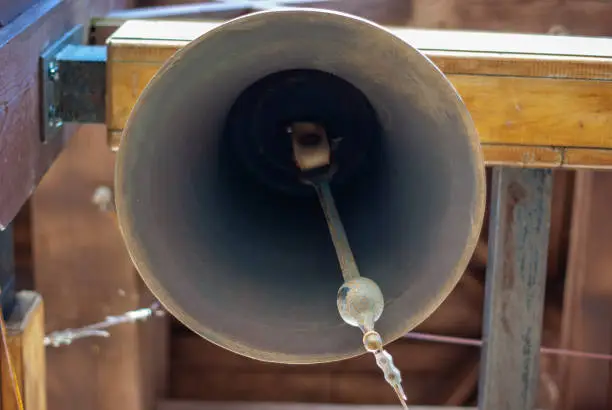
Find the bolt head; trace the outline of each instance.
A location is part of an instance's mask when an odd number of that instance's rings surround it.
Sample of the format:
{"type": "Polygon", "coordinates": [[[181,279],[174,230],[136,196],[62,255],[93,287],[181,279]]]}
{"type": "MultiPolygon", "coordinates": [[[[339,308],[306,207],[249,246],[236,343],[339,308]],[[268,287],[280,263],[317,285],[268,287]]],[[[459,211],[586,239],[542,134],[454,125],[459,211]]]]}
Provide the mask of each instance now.
{"type": "Polygon", "coordinates": [[[49,63],[48,68],[48,72],[49,78],[53,81],[59,81],[59,66],[57,62],[53,61],[49,63]]]}

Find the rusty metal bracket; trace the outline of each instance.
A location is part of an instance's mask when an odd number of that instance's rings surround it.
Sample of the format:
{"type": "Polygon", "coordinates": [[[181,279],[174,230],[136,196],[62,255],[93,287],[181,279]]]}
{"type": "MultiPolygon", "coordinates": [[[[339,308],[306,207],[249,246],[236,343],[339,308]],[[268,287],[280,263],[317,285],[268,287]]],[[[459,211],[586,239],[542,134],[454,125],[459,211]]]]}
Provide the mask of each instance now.
{"type": "Polygon", "coordinates": [[[491,194],[491,224],[489,230],[489,263],[487,267],[485,291],[485,310],[479,391],[479,409],[531,410],[535,408],[538,385],[540,345],[545,292],[547,253],[549,237],[552,182],[552,171],[547,169],[527,169],[504,167],[495,167],[493,171],[491,194]]]}
{"type": "Polygon", "coordinates": [[[40,60],[41,92],[41,138],[43,142],[48,142],[60,133],[65,123],[103,123],[105,118],[106,47],[102,46],[92,46],[84,45],[85,33],[83,26],[79,25],[69,31],[42,53],[40,60]]]}

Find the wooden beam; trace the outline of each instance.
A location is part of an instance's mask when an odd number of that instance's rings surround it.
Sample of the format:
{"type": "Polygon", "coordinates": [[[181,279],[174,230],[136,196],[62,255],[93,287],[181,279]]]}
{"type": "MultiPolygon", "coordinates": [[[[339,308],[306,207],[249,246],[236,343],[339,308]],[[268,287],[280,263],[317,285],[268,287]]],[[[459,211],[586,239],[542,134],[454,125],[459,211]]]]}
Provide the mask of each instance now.
{"type": "MultiPolygon", "coordinates": [[[[305,404],[299,403],[267,403],[261,402],[257,403],[243,402],[230,402],[226,403],[212,402],[175,401],[170,400],[159,403],[157,410],[353,410],[357,409],[362,410],[394,410],[398,408],[397,405],[361,405],[339,404],[319,404],[309,403],[305,404]]],[[[430,406],[410,406],[410,410],[475,410],[474,407],[431,406],[430,406]]]]}
{"type": "Polygon", "coordinates": [[[0,0],[0,28],[5,26],[9,23],[19,15],[21,14],[34,4],[37,0],[0,0]]]}
{"type": "MultiPolygon", "coordinates": [[[[7,343],[13,366],[19,382],[25,409],[30,410],[46,410],[47,406],[46,393],[46,372],[45,349],[43,342],[44,336],[44,312],[42,298],[38,293],[23,291],[16,295],[16,304],[12,314],[7,321],[7,343]]],[[[18,407],[11,378],[6,361],[3,355],[1,363],[2,370],[1,385],[1,410],[18,410],[18,407]]]]}
{"type": "MultiPolygon", "coordinates": [[[[397,399],[383,378],[372,357],[366,354],[356,358],[340,362],[302,366],[289,366],[252,360],[218,347],[181,327],[173,332],[171,345],[169,395],[172,399],[197,400],[220,400],[241,401],[252,400],[268,402],[293,401],[327,403],[396,404],[397,399]]],[[[412,404],[455,405],[465,404],[460,400],[476,390],[477,374],[466,385],[459,381],[468,360],[477,365],[479,349],[467,346],[454,346],[403,339],[390,344],[389,350],[405,381],[404,386],[412,409],[412,404]]],[[[482,285],[467,273],[463,279],[436,312],[420,325],[417,331],[480,338],[483,291],[482,285]]]]}
{"type": "Polygon", "coordinates": [[[43,144],[40,137],[39,58],[42,51],[77,24],[87,25],[92,15],[104,15],[112,6],[121,7],[125,0],[42,0],[36,3],[36,7],[30,7],[0,30],[0,176],[0,230],[8,225],[31,194],[55,158],[70,135],[74,131],[74,127],[67,127],[64,133],[53,140],[43,144]]]}
{"type": "MultiPolygon", "coordinates": [[[[395,404],[398,400],[387,384],[372,358],[367,355],[341,362],[303,366],[289,366],[252,360],[217,347],[193,334],[186,333],[172,338],[170,397],[185,400],[282,402],[348,403],[363,404],[395,404]]],[[[478,350],[468,347],[402,340],[389,345],[389,349],[405,381],[404,386],[410,405],[414,403],[444,404],[456,388],[454,373],[440,374],[441,369],[462,364],[464,359],[478,354],[478,350]]]]}
{"type": "MultiPolygon", "coordinates": [[[[609,132],[612,93],[612,39],[594,38],[403,29],[397,28],[394,33],[426,54],[448,77],[459,92],[473,117],[480,135],[486,160],[489,165],[507,165],[550,168],[612,168],[612,137],[609,132]]],[[[216,27],[219,23],[205,22],[128,21],[110,37],[108,59],[108,114],[107,123],[110,139],[116,144],[138,96],[163,63],[179,49],[202,34],[216,27]]]]}

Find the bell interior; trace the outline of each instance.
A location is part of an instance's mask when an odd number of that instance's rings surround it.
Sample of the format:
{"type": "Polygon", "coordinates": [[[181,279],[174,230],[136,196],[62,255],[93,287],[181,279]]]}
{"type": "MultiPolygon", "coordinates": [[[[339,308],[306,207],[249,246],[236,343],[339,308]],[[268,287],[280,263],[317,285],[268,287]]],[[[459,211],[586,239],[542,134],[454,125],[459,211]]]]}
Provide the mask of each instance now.
{"type": "Polygon", "coordinates": [[[143,93],[128,122],[119,153],[116,178],[117,206],[121,228],[131,255],[145,281],[165,306],[191,329],[211,341],[236,352],[261,360],[290,363],[308,363],[338,360],[363,353],[360,331],[343,323],[336,309],[336,295],[343,279],[322,211],[312,188],[300,182],[298,169],[293,161],[288,125],[295,121],[311,121],[323,125],[330,139],[336,172],[331,182],[334,196],[361,274],[376,281],[385,295],[385,310],[376,327],[387,343],[425,320],[450,292],[464,269],[478,234],[482,208],[483,176],[475,132],[463,105],[446,79],[425,57],[400,40],[371,23],[335,13],[302,10],[255,14],[226,23],[181,50],[158,74],[143,93]]]}

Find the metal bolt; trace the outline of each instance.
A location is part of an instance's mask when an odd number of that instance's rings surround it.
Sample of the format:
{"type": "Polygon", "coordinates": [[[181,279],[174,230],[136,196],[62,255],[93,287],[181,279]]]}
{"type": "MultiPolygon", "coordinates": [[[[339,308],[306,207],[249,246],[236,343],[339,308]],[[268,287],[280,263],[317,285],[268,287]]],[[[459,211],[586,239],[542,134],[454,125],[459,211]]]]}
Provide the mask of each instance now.
{"type": "Polygon", "coordinates": [[[50,80],[55,82],[59,81],[59,66],[57,62],[55,61],[51,61],[48,65],[48,73],[50,80]]]}
{"type": "Polygon", "coordinates": [[[57,110],[55,106],[51,104],[48,108],[48,126],[54,128],[59,128],[63,125],[63,121],[62,120],[59,116],[57,110]]]}

